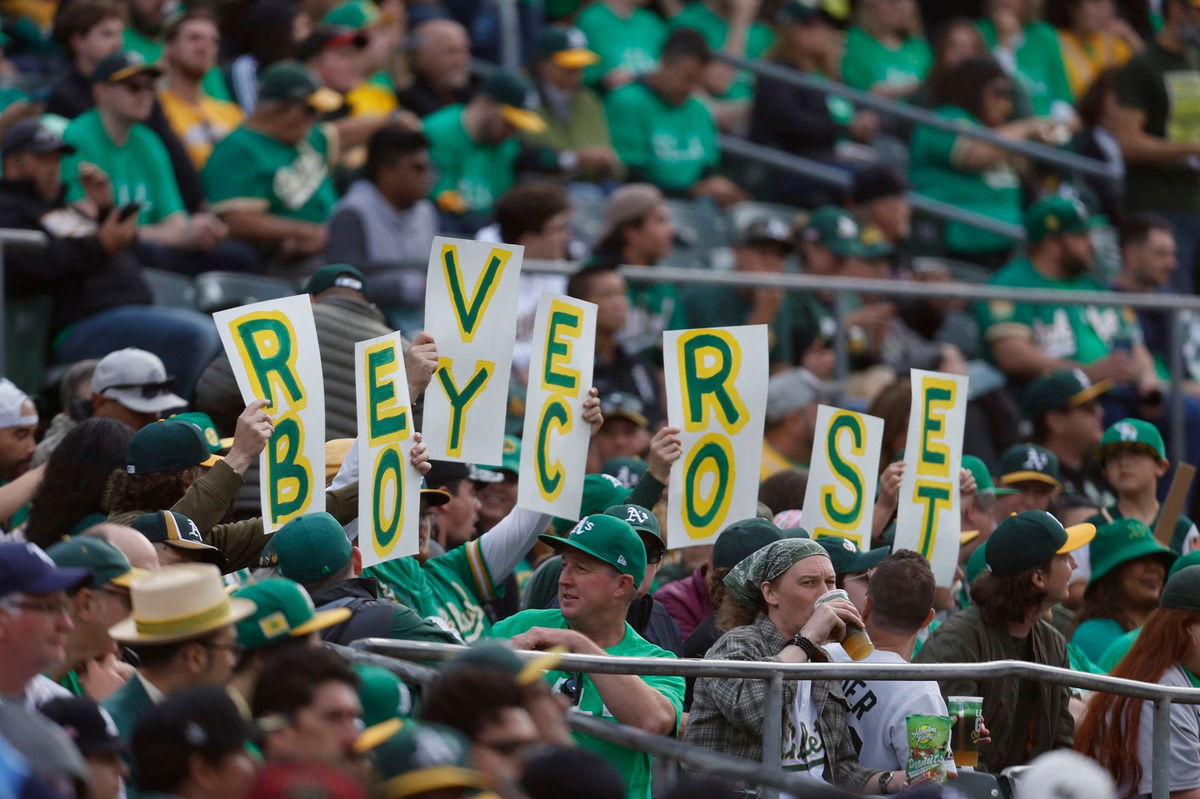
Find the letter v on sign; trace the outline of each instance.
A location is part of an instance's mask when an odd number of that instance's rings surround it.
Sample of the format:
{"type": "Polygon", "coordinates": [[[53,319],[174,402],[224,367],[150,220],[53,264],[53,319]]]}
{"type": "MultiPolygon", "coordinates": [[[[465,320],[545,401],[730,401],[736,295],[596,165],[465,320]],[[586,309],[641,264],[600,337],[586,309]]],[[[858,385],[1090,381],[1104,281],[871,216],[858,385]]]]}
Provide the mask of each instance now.
{"type": "Polygon", "coordinates": [[[465,293],[465,280],[456,245],[448,244],[443,246],[441,259],[454,313],[463,341],[470,344],[491,299],[495,292],[511,254],[498,248],[491,250],[469,297],[465,293]]]}

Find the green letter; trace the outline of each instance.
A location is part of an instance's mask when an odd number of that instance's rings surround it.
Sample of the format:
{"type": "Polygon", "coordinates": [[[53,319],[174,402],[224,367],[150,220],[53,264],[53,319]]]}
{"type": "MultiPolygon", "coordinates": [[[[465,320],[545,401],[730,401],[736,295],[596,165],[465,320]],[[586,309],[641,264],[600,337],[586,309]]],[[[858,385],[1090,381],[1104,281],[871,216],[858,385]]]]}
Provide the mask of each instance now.
{"type": "Polygon", "coordinates": [[[272,522],[277,526],[304,512],[310,503],[311,481],[311,464],[303,455],[303,434],[298,418],[292,414],[275,421],[275,431],[267,445],[268,504],[272,522]]]}
{"type": "Polygon", "coordinates": [[[393,548],[403,514],[403,490],[404,482],[399,447],[392,445],[381,450],[375,463],[372,502],[372,544],[379,555],[384,556],[393,548]],[[388,481],[394,484],[395,495],[393,511],[389,517],[383,505],[385,497],[385,488],[388,481]]]}
{"type": "Polygon", "coordinates": [[[495,369],[495,363],[486,361],[477,361],[476,370],[461,392],[454,381],[452,370],[453,359],[441,358],[436,375],[445,392],[451,406],[450,425],[447,449],[448,454],[456,457],[460,455],[463,441],[465,416],[472,403],[483,392],[495,369]]]}
{"type": "Polygon", "coordinates": [[[949,488],[943,484],[920,481],[915,485],[915,501],[923,502],[925,506],[922,512],[922,526],[919,542],[918,553],[928,560],[932,559],[936,535],[936,525],[944,508],[949,508],[951,503],[951,493],[949,488]]]}
{"type": "Polygon", "coordinates": [[[448,245],[443,248],[443,263],[452,306],[463,340],[468,343],[473,339],[480,321],[500,281],[500,276],[510,256],[509,252],[498,249],[493,249],[484,268],[477,279],[469,304],[465,296],[463,283],[464,279],[458,260],[456,246],[448,245]]]}
{"type": "Polygon", "coordinates": [[[387,378],[389,374],[395,371],[396,351],[394,347],[389,346],[367,353],[367,388],[369,413],[368,420],[368,438],[372,444],[382,439],[394,437],[398,440],[406,439],[407,421],[407,414],[404,408],[392,408],[396,403],[396,394],[393,381],[387,378]]]}
{"type": "Polygon", "coordinates": [[[831,469],[836,477],[849,489],[853,497],[853,503],[847,508],[837,502],[836,489],[832,486],[823,487],[821,493],[824,510],[827,516],[839,526],[852,527],[857,523],[863,504],[863,479],[859,469],[842,458],[837,446],[838,435],[844,429],[852,435],[851,451],[856,454],[861,454],[863,447],[863,438],[864,432],[858,418],[847,414],[837,416],[831,421],[828,440],[830,445],[827,453],[831,469]]]}
{"type": "Polygon", "coordinates": [[[550,461],[548,448],[552,427],[558,427],[564,432],[570,431],[572,424],[569,408],[559,396],[550,396],[543,408],[539,421],[535,455],[537,482],[540,494],[548,501],[556,499],[562,489],[563,471],[560,463],[550,461]]]}
{"type": "Polygon", "coordinates": [[[259,390],[257,394],[268,400],[273,408],[278,408],[273,389],[275,383],[287,396],[289,406],[295,409],[303,398],[303,391],[297,380],[294,367],[293,333],[286,319],[279,315],[253,316],[234,325],[237,347],[250,377],[259,390]]]}

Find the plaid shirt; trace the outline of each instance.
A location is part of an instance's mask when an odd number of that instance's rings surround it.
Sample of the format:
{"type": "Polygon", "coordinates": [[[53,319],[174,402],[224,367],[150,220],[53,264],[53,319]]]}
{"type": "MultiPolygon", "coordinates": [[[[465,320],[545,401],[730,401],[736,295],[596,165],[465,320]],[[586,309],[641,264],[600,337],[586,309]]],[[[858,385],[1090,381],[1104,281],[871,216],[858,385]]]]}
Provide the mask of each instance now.
{"type": "MultiPolygon", "coordinates": [[[[685,733],[687,743],[732,756],[758,761],[762,759],[762,732],[768,681],[760,679],[698,678],[695,684],[695,693],[685,733]]],[[[823,777],[827,782],[858,792],[876,772],[861,768],[846,717],[849,707],[836,681],[823,680],[802,682],[784,680],[783,686],[782,729],[785,749],[796,733],[793,710],[799,685],[811,685],[818,729],[825,744],[827,763],[823,777]]],[[[755,622],[728,632],[708,652],[705,659],[778,662],[778,654],[788,643],[766,615],[760,613],[755,622]]]]}

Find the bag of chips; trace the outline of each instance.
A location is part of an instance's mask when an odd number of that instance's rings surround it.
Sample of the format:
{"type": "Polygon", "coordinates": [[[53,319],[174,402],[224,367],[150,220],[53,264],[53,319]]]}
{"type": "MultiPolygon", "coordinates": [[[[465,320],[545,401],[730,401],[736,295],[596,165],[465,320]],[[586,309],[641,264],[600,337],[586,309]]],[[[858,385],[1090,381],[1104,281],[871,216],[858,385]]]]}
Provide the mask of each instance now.
{"type": "Polygon", "coordinates": [[[931,772],[933,777],[927,778],[944,784],[946,780],[945,761],[947,756],[952,724],[950,716],[930,715],[911,715],[906,718],[908,738],[909,754],[906,766],[906,774],[910,782],[931,772]]]}

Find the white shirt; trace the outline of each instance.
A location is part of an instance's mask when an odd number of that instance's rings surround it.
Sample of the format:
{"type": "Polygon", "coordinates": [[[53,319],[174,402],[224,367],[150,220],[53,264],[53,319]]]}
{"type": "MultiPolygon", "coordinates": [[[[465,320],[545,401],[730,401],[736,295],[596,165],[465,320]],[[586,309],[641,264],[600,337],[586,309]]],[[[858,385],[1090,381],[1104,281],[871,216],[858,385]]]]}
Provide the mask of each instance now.
{"type": "MultiPolygon", "coordinates": [[[[850,708],[847,714],[847,722],[861,741],[859,764],[865,768],[905,772],[909,753],[907,725],[908,715],[949,715],[937,681],[842,680],[842,689],[850,708]]],[[[900,655],[893,652],[876,649],[859,663],[903,664],[907,662],[900,655]]],[[[824,647],[833,662],[853,662],[840,645],[832,644],[824,647]]],[[[947,772],[952,771],[953,763],[947,760],[947,772]]]]}
{"type": "Polygon", "coordinates": [[[817,724],[816,707],[812,700],[812,682],[801,681],[797,683],[796,699],[793,706],[793,718],[794,740],[782,742],[782,766],[786,770],[822,783],[827,758],[825,745],[817,724]]]}

